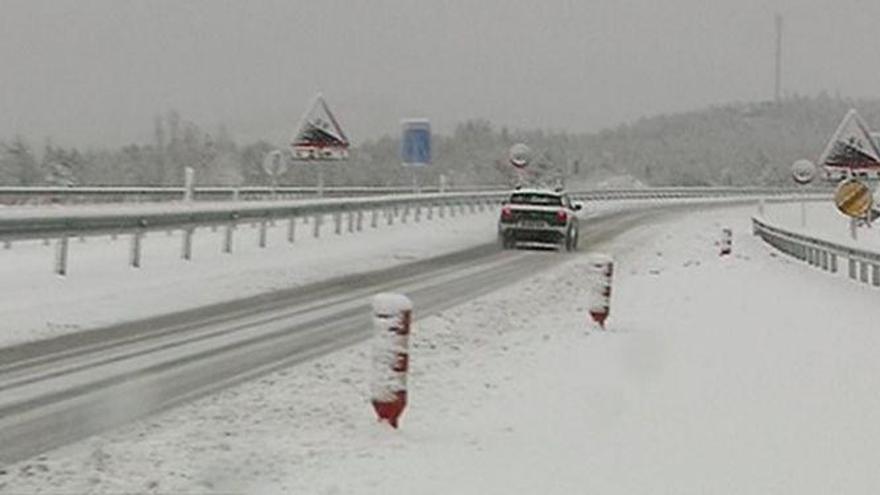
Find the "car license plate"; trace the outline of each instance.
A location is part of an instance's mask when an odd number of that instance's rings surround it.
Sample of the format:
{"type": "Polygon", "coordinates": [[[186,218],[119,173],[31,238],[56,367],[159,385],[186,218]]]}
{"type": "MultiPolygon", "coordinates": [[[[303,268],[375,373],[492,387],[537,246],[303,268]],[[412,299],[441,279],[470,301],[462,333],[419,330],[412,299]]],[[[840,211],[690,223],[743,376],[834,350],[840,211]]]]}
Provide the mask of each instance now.
{"type": "Polygon", "coordinates": [[[546,223],[542,221],[532,220],[523,220],[525,221],[521,221],[520,226],[526,228],[544,228],[546,225],[546,223]]]}

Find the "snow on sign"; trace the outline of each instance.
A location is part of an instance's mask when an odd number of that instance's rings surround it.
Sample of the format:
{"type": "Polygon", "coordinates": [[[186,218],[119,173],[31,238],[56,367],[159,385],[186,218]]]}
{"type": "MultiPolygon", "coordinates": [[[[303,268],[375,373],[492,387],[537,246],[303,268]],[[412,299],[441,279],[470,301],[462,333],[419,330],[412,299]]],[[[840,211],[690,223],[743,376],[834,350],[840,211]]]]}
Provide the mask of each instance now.
{"type": "Polygon", "coordinates": [[[319,161],[342,160],[348,159],[349,141],[323,97],[319,94],[309,110],[303,117],[297,133],[291,142],[291,146],[294,158],[298,160],[319,161]]]}
{"type": "Polygon", "coordinates": [[[851,109],[846,115],[829,142],[819,159],[818,164],[824,171],[827,179],[832,180],[839,180],[849,177],[855,176],[863,178],[880,178],[880,151],[867,126],[855,110],[851,109]]]}
{"type": "Polygon", "coordinates": [[[431,164],[431,139],[430,122],[426,119],[405,119],[401,122],[402,128],[401,155],[401,161],[404,166],[425,166],[431,164]]]}

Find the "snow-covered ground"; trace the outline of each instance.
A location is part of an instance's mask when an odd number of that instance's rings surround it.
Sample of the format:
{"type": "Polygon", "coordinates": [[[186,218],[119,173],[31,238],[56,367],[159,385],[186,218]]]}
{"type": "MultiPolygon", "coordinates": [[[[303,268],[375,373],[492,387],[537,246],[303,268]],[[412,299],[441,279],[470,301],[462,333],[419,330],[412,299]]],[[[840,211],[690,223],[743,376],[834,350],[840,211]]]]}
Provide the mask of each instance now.
{"type": "MultiPolygon", "coordinates": [[[[360,273],[436,256],[493,241],[496,236],[497,208],[489,208],[481,213],[440,217],[436,212],[430,222],[423,213],[421,223],[396,221],[390,227],[382,217],[376,230],[369,226],[369,214],[365,219],[363,232],[347,233],[347,222],[343,216],[342,235],[335,235],[332,217],[323,218],[320,239],[313,238],[313,217],[297,219],[294,245],[287,242],[287,221],[282,221],[268,231],[268,248],[258,248],[258,228],[245,223],[235,232],[233,254],[221,253],[223,230],[199,229],[193,237],[192,261],[181,260],[182,233],[151,232],[143,239],[141,269],[128,267],[130,236],[70,239],[68,276],[60,278],[52,272],[56,246],[37,241],[15,242],[10,249],[0,248],[0,346],[5,346],[250,296],[274,290],[295,287],[347,274],[360,273]]],[[[620,201],[587,205],[586,216],[633,208],[656,207],[657,201],[620,201]]],[[[91,213],[106,212],[113,205],[87,205],[74,210],[91,213]]],[[[66,208],[21,208],[22,214],[52,211],[61,216],[66,208]]],[[[153,208],[175,208],[171,205],[152,205],[153,208]]],[[[137,205],[127,205],[132,213],[138,211],[137,205]]]]}
{"type": "Polygon", "coordinates": [[[346,274],[368,271],[438,255],[491,241],[495,238],[496,210],[481,213],[440,217],[415,223],[412,218],[405,225],[398,220],[390,227],[383,218],[378,228],[372,229],[367,218],[362,232],[348,233],[345,220],[342,235],[335,235],[332,217],[323,219],[321,238],[313,238],[313,218],[297,219],[294,244],[287,243],[287,221],[280,222],[268,231],[268,247],[258,248],[258,228],[245,223],[235,231],[233,254],[221,253],[224,230],[199,229],[193,237],[192,261],[181,260],[182,233],[149,232],[142,242],[142,267],[136,270],[128,266],[130,236],[87,238],[82,242],[72,238],[69,248],[68,276],[60,277],[51,272],[55,247],[36,241],[14,243],[11,249],[0,250],[0,345],[7,345],[150,316],[301,285],[346,274]]]}
{"type": "Polygon", "coordinates": [[[774,224],[792,231],[802,232],[813,237],[819,238],[850,246],[858,247],[880,252],[880,226],[874,225],[870,227],[860,226],[857,230],[857,239],[852,238],[850,228],[850,218],[838,212],[832,201],[806,202],[806,224],[802,224],[801,209],[800,203],[766,204],[764,218],[774,224]]]}
{"type": "Polygon", "coordinates": [[[5,468],[0,476],[0,491],[36,493],[205,492],[356,494],[373,493],[676,493],[874,493],[880,484],[876,446],[880,440],[880,373],[877,293],[869,287],[826,275],[775,253],[750,234],[752,207],[708,211],[646,225],[594,250],[613,253],[617,263],[608,332],[589,327],[586,318],[588,275],[585,256],[575,256],[565,265],[432,317],[416,320],[411,342],[410,404],[397,431],[376,423],[368,402],[369,344],[360,345],[219,393],[166,413],[5,468]],[[714,242],[725,225],[734,228],[734,256],[719,258],[714,242]]]}

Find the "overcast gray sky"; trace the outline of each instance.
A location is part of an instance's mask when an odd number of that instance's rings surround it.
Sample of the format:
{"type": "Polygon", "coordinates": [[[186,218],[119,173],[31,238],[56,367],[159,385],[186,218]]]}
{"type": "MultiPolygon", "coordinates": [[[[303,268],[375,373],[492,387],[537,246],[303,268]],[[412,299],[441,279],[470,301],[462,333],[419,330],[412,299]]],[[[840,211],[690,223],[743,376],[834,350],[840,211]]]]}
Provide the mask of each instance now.
{"type": "Polygon", "coordinates": [[[469,1],[337,0],[236,0],[0,0],[0,139],[20,134],[36,142],[48,136],[67,145],[117,144],[150,139],[153,115],[172,109],[208,128],[222,122],[241,140],[263,137],[282,143],[315,93],[322,90],[354,142],[397,131],[400,117],[425,115],[442,132],[466,118],[481,117],[515,128],[539,127],[589,132],[646,115],[692,109],[715,103],[771,98],[773,89],[774,12],[785,15],[784,90],[812,95],[823,89],[849,96],[880,96],[880,73],[876,38],[880,1],[842,0],[640,0],[478,0],[469,1]]]}

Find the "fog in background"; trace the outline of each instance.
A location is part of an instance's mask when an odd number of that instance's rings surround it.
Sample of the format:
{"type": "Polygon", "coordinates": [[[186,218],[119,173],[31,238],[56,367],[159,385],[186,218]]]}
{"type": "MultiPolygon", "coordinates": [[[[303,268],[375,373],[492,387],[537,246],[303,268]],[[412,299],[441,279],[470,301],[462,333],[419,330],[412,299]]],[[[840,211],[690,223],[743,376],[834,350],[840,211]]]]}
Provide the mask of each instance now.
{"type": "Polygon", "coordinates": [[[770,100],[773,94],[774,12],[785,15],[784,93],[814,94],[822,90],[852,96],[877,96],[880,83],[875,42],[870,41],[880,15],[880,1],[751,0],[708,1],[704,0],[638,1],[605,0],[355,1],[254,1],[0,0],[0,139],[20,135],[36,141],[46,136],[63,145],[104,146],[151,139],[153,116],[175,109],[188,119],[210,126],[223,123],[236,138],[285,141],[315,92],[322,90],[355,142],[396,131],[401,116],[428,116],[440,132],[449,132],[457,122],[478,116],[512,128],[543,128],[585,133],[647,115],[697,108],[720,102],[770,100]]]}

